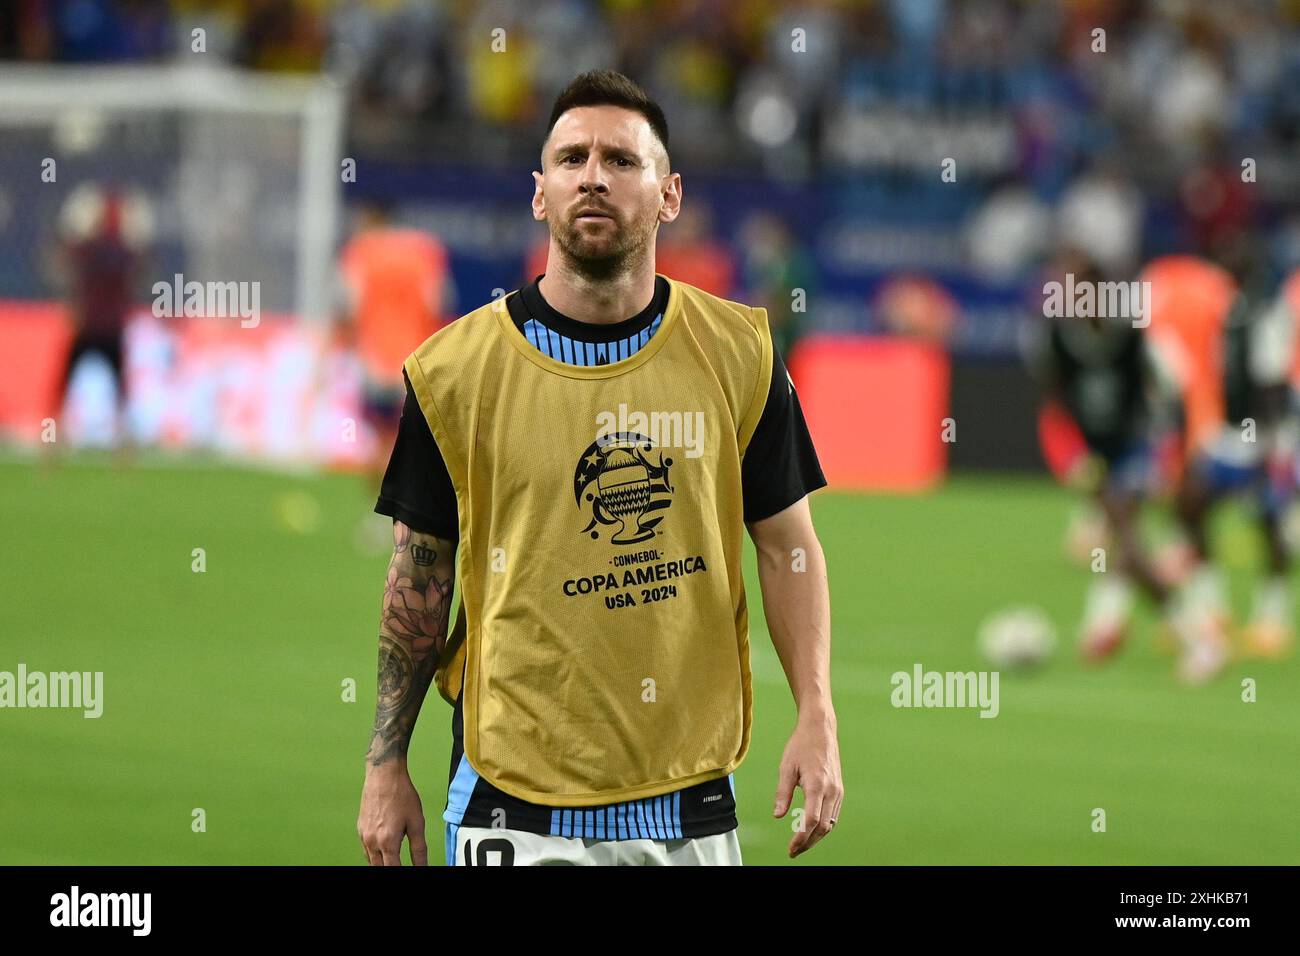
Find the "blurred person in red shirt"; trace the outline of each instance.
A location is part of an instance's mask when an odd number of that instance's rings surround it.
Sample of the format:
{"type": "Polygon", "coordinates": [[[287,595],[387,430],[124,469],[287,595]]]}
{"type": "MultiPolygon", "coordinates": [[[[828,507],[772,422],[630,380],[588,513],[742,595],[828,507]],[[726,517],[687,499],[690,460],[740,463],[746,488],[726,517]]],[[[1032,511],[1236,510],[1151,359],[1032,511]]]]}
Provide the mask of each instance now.
{"type": "Polygon", "coordinates": [[[127,396],[124,362],[124,330],[134,306],[143,269],[145,249],[152,231],[150,212],[144,200],[119,187],[86,184],[72,190],[61,211],[59,224],[60,238],[54,257],[55,278],[65,289],[68,314],[74,332],[55,396],[61,411],[75,368],[85,356],[94,353],[102,357],[112,370],[117,400],[114,417],[123,446],[129,443],[128,430],[122,422],[127,396]]]}
{"type": "Polygon", "coordinates": [[[657,250],[656,271],[668,277],[697,287],[722,298],[731,298],[735,291],[736,264],[734,255],[726,245],[713,237],[712,216],[708,206],[699,200],[689,205],[683,205],[682,211],[671,229],[665,231],[657,250]]]}

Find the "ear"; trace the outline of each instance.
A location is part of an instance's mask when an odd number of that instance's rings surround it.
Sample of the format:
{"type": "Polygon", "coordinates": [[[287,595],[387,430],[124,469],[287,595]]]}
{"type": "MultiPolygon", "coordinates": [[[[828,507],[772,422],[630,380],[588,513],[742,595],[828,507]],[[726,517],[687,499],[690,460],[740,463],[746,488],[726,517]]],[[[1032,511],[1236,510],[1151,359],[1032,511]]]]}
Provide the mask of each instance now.
{"type": "Polygon", "coordinates": [[[662,179],[662,200],[658,218],[661,223],[671,223],[679,216],[682,199],[681,177],[679,173],[670,173],[662,179]]]}
{"type": "Polygon", "coordinates": [[[543,174],[534,170],[532,174],[535,184],[535,190],[532,198],[531,206],[535,221],[544,221],[546,218],[546,208],[543,187],[543,174]]]}

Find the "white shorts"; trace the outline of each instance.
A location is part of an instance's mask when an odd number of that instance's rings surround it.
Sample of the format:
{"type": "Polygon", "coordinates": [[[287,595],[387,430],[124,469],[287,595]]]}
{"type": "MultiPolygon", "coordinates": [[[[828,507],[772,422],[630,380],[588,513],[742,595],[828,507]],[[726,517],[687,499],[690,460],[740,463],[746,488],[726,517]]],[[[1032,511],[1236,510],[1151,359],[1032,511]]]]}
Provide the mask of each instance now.
{"type": "Polygon", "coordinates": [[[742,862],[736,829],[706,837],[660,840],[650,839],[602,840],[544,835],[525,831],[493,828],[478,828],[448,825],[446,834],[449,865],[533,866],[538,865],[739,866],[742,862]]]}

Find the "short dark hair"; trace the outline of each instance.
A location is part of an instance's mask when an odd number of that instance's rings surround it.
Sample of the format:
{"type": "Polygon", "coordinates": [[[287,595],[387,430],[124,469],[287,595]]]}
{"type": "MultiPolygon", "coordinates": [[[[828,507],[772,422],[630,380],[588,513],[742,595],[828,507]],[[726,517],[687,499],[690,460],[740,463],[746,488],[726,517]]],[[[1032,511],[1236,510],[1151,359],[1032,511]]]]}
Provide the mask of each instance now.
{"type": "Polygon", "coordinates": [[[644,116],[667,154],[669,141],[667,121],[663,110],[640,85],[622,73],[612,70],[593,70],[579,75],[560,93],[553,107],[543,139],[548,138],[561,115],[571,109],[584,106],[613,105],[637,112],[644,116]]]}

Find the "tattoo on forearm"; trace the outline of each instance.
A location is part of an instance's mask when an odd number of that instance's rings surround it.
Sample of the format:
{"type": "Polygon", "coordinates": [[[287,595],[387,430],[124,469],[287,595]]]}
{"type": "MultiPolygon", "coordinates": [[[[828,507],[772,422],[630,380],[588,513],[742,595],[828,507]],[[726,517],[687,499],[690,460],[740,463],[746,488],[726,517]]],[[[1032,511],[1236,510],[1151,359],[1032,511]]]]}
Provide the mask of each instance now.
{"type": "Polygon", "coordinates": [[[413,687],[414,665],[408,652],[400,643],[381,633],[380,638],[377,716],[389,719],[400,713],[413,687]]]}
{"type": "Polygon", "coordinates": [[[446,643],[452,588],[451,556],[454,548],[448,543],[413,531],[401,522],[394,522],[394,552],[389,568],[385,587],[379,639],[378,684],[376,719],[366,759],[375,766],[406,752],[421,705],[432,681],[437,661],[446,643]]]}

